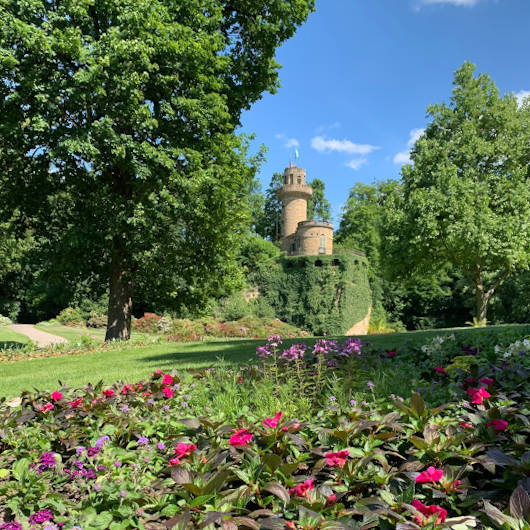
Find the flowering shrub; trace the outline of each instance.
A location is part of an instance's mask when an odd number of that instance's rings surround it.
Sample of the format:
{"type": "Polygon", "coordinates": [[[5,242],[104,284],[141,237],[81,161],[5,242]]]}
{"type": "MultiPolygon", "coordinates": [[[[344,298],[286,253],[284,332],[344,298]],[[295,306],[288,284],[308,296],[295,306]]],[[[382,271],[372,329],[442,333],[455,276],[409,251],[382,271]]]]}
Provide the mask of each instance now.
{"type": "MultiPolygon", "coordinates": [[[[279,336],[272,336],[258,351],[260,365],[222,373],[227,386],[230,378],[243,392],[260,394],[263,382],[279,380],[281,386],[298,381],[298,369],[309,388],[315,382],[320,365],[322,393],[333,387],[337,380],[376,366],[398,378],[411,380],[424,374],[443,382],[445,400],[436,402],[438,393],[414,392],[408,397],[380,395],[381,380],[375,369],[362,381],[363,393],[345,403],[342,396],[325,396],[328,405],[297,411],[298,417],[282,408],[251,412],[238,400],[230,421],[206,408],[187,415],[202,385],[209,384],[206,373],[195,371],[189,378],[156,370],[149,379],[75,389],[64,387],[24,393],[16,399],[0,401],[0,529],[43,528],[214,528],[396,528],[524,528],[530,512],[528,473],[530,426],[529,362],[526,353],[504,357],[505,349],[481,348],[463,351],[457,343],[452,357],[439,355],[445,372],[435,371],[432,359],[395,348],[392,356],[350,339],[342,344],[322,339],[312,348],[300,344],[285,349],[279,336]]],[[[270,396],[258,394],[264,404],[270,396]]]]}

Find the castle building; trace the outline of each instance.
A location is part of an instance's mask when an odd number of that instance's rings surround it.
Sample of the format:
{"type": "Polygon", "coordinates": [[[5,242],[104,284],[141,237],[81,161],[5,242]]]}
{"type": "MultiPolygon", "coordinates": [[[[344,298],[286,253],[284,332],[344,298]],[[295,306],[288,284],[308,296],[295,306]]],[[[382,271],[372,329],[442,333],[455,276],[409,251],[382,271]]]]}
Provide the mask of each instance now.
{"type": "Polygon", "coordinates": [[[333,250],[333,224],[323,220],[307,220],[307,202],[312,194],[312,188],[306,184],[306,169],[298,168],[292,162],[284,172],[284,183],[277,194],[282,202],[282,221],[281,250],[286,251],[289,256],[332,254],[333,250]]]}

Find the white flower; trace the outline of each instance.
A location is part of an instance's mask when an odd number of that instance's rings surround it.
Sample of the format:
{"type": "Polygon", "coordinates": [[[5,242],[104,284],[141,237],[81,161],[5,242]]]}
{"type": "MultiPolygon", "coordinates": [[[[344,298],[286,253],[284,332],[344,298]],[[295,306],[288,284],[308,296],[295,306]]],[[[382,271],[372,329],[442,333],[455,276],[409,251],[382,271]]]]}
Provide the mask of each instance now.
{"type": "Polygon", "coordinates": [[[511,353],[509,352],[505,352],[507,353],[504,353],[503,357],[506,358],[510,357],[511,355],[511,353]]]}
{"type": "Polygon", "coordinates": [[[520,347],[521,343],[522,342],[518,340],[513,344],[517,347],[520,347]]]}
{"type": "Polygon", "coordinates": [[[494,348],[495,353],[499,353],[501,349],[499,345],[496,345],[494,348]]]}
{"type": "Polygon", "coordinates": [[[523,341],[523,345],[526,347],[529,347],[530,345],[530,341],[528,339],[524,339],[523,341]]]}

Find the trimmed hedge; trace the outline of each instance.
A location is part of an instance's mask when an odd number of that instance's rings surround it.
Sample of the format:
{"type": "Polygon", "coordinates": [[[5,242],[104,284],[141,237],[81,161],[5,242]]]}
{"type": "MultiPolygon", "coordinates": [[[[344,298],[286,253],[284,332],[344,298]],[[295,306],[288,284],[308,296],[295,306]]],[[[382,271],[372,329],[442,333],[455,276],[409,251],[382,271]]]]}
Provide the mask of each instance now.
{"type": "Polygon", "coordinates": [[[343,335],[356,323],[364,319],[367,314],[372,302],[368,276],[368,262],[366,258],[358,255],[322,255],[312,256],[283,257],[274,264],[269,263],[261,268],[257,275],[257,283],[262,297],[274,308],[277,317],[299,328],[306,329],[316,335],[343,335]]]}

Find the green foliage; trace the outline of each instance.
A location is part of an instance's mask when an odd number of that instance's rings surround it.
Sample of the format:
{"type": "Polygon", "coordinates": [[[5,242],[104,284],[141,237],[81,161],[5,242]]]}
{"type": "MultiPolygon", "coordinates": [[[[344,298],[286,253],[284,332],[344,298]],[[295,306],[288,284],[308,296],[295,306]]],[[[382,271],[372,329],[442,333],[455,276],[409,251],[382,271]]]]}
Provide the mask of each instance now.
{"type": "Polygon", "coordinates": [[[474,77],[475,66],[465,63],[455,74],[453,93],[449,104],[432,105],[427,109],[431,120],[424,134],[415,144],[411,157],[414,165],[404,166],[402,171],[403,185],[402,193],[393,195],[386,220],[390,233],[389,251],[393,249],[389,261],[397,273],[409,277],[416,271],[420,276],[428,271],[443,270],[449,262],[461,273],[475,293],[477,320],[485,320],[488,303],[499,285],[517,269],[527,269],[530,262],[530,250],[527,242],[530,236],[530,175],[528,171],[528,151],[530,128],[530,107],[518,108],[516,99],[512,94],[501,97],[493,81],[485,74],[474,77]]]}
{"type": "Polygon", "coordinates": [[[45,238],[49,250],[56,255],[57,273],[82,278],[91,274],[106,286],[110,275],[109,338],[128,338],[135,282],[147,301],[174,306],[201,306],[208,297],[226,293],[225,284],[238,275],[236,262],[240,237],[249,230],[249,194],[262,154],[247,156],[248,141],[236,133],[241,114],[266,91],[274,92],[278,85],[278,65],[274,59],[276,48],[293,35],[314,8],[313,0],[250,0],[198,2],[194,0],[103,0],[56,3],[38,0],[23,3],[0,0],[0,220],[7,221],[16,210],[37,238],[45,238]]]}
{"type": "Polygon", "coordinates": [[[344,334],[354,324],[364,319],[371,304],[371,295],[367,270],[368,264],[366,259],[360,255],[336,255],[286,257],[276,263],[263,266],[256,276],[256,280],[263,298],[273,307],[278,318],[317,335],[327,334],[332,335],[344,334]]]}
{"type": "Polygon", "coordinates": [[[278,190],[283,184],[283,175],[280,173],[273,173],[271,181],[266,191],[263,205],[263,209],[258,211],[254,221],[255,230],[258,235],[270,241],[278,241],[281,235],[281,222],[282,204],[278,196],[278,190]]]}
{"type": "Polygon", "coordinates": [[[79,326],[84,325],[85,321],[82,312],[77,308],[68,307],[63,310],[57,315],[56,320],[65,325],[72,326],[79,326]]]}
{"type": "Polygon", "coordinates": [[[9,325],[13,323],[11,319],[8,317],[0,314],[0,326],[5,326],[9,325]]]}
{"type": "Polygon", "coordinates": [[[325,197],[325,184],[322,180],[315,178],[308,184],[312,187],[313,192],[307,204],[307,220],[319,219],[331,221],[331,206],[329,202],[325,197]]]}

